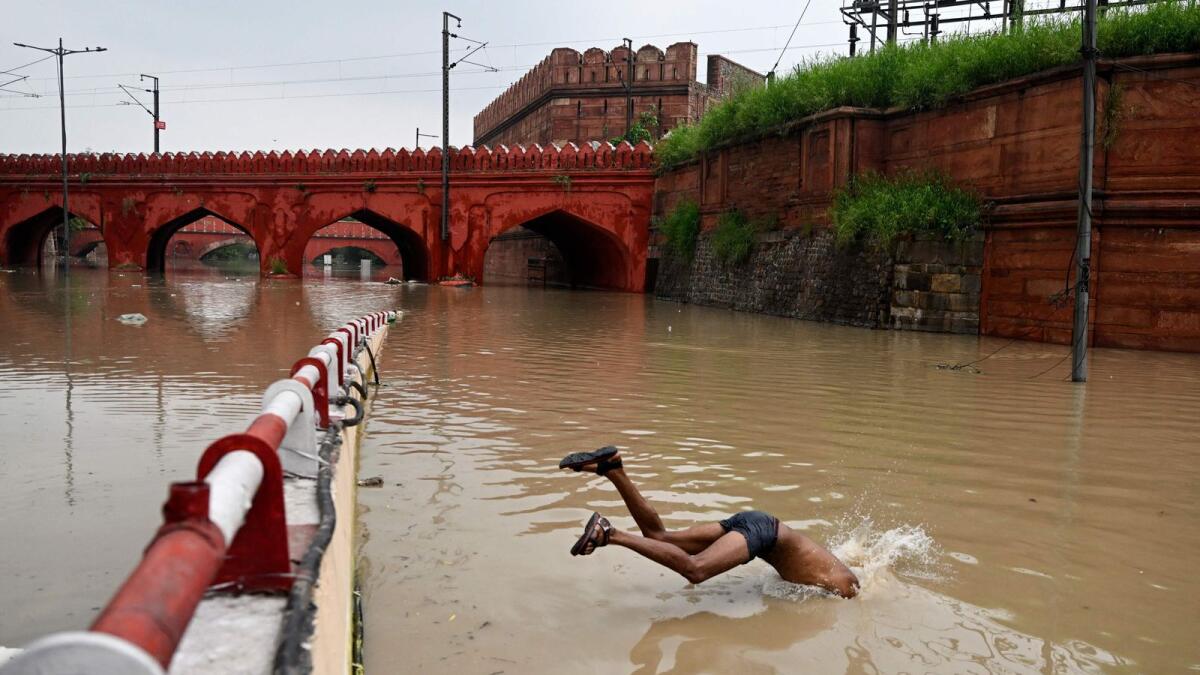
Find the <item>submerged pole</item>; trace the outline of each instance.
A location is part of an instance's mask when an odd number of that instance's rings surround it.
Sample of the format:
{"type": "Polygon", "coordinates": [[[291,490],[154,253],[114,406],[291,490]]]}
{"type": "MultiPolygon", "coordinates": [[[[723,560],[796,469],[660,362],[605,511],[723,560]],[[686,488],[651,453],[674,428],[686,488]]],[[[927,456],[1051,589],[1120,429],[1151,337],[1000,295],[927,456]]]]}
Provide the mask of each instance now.
{"type": "Polygon", "coordinates": [[[1095,117],[1096,0],[1086,0],[1084,5],[1082,53],[1083,59],[1083,99],[1079,188],[1079,202],[1076,253],[1077,267],[1075,288],[1075,301],[1072,336],[1072,382],[1083,382],[1087,381],[1087,355],[1092,215],[1092,195],[1095,117]]]}

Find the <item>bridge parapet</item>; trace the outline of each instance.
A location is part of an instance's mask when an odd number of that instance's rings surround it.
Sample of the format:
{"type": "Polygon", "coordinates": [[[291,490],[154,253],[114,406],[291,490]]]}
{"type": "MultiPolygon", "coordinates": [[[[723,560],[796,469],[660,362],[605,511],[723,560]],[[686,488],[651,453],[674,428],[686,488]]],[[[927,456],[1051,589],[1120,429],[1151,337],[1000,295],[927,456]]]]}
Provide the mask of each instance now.
{"type": "MultiPolygon", "coordinates": [[[[291,152],[202,152],[151,154],[96,153],[68,154],[68,170],[71,175],[155,175],[274,174],[432,173],[441,171],[442,155],[439,147],[427,151],[388,148],[384,150],[319,150],[291,152]]],[[[591,142],[582,144],[513,146],[451,148],[451,170],[455,172],[556,171],[597,169],[616,170],[649,169],[653,162],[653,148],[644,140],[635,146],[623,141],[615,146],[607,142],[591,142]]],[[[0,154],[0,175],[37,176],[61,174],[61,156],[56,154],[0,154]]]]}

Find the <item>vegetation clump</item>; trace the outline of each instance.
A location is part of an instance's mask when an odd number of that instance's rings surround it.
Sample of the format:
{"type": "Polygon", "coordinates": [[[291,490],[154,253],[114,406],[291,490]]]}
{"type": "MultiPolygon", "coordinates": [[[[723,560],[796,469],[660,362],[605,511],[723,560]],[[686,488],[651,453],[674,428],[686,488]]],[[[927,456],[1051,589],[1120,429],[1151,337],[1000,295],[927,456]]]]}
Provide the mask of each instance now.
{"type": "Polygon", "coordinates": [[[625,135],[613,137],[610,141],[615,147],[622,141],[628,141],[632,147],[642,141],[652,142],[659,126],[656,108],[652,108],[641,113],[625,135]]]}
{"type": "MultiPolygon", "coordinates": [[[[829,57],[800,64],[789,76],[776,80],[772,86],[748,89],[708,111],[698,123],[676,127],[657,144],[655,155],[660,167],[666,168],[691,159],[706,150],[733,140],[755,138],[795,120],[841,106],[919,110],[937,107],[976,88],[1080,61],[1080,31],[1079,20],[1027,21],[1005,33],[946,36],[934,44],[917,43],[900,46],[888,46],[872,54],[852,58],[829,57]]],[[[1200,2],[1176,0],[1160,0],[1143,9],[1111,9],[1098,19],[1097,46],[1102,56],[1113,58],[1163,53],[1200,51],[1200,2]]]]}
{"type": "Polygon", "coordinates": [[[778,219],[774,216],[753,220],[748,219],[741,211],[735,208],[727,211],[721,215],[712,235],[711,243],[715,255],[725,265],[740,265],[749,257],[758,232],[778,228],[778,219]]]}
{"type": "Polygon", "coordinates": [[[891,176],[868,173],[857,176],[845,187],[835,193],[829,212],[833,222],[836,242],[841,246],[860,240],[877,247],[887,248],[901,235],[925,234],[938,236],[948,240],[962,240],[972,233],[981,220],[983,206],[975,193],[954,185],[941,173],[910,173],[891,176]]]}
{"type": "Polygon", "coordinates": [[[699,207],[696,202],[684,199],[680,201],[659,224],[659,229],[666,238],[667,245],[677,253],[690,258],[694,252],[700,228],[700,216],[699,207]]]}

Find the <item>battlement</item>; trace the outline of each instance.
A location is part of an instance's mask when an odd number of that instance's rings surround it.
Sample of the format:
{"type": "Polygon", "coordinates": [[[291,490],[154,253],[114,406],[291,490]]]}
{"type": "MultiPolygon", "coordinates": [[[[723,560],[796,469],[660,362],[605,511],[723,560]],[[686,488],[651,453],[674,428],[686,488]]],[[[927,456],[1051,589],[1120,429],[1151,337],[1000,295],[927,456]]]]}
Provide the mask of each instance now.
{"type": "MultiPolygon", "coordinates": [[[[557,48],[475,116],[474,130],[477,140],[554,88],[612,88],[614,92],[623,91],[630,50],[621,45],[609,51],[598,48],[591,48],[581,52],[568,48],[557,48]]],[[[645,45],[633,52],[634,88],[645,87],[648,83],[688,85],[696,81],[698,54],[697,44],[689,41],[674,43],[663,50],[653,45],[645,45]]]]}
{"type": "MultiPolygon", "coordinates": [[[[442,160],[441,148],[409,150],[388,148],[384,150],[326,150],[270,152],[167,153],[158,155],[110,153],[68,154],[68,171],[82,180],[84,175],[293,174],[440,172],[442,160]]],[[[618,170],[649,169],[653,160],[653,148],[644,141],[633,146],[623,141],[615,146],[607,142],[591,142],[583,144],[512,146],[450,148],[450,167],[453,172],[576,170],[599,169],[618,170]]],[[[61,171],[61,155],[0,154],[0,175],[36,176],[59,175],[61,171]]]]}

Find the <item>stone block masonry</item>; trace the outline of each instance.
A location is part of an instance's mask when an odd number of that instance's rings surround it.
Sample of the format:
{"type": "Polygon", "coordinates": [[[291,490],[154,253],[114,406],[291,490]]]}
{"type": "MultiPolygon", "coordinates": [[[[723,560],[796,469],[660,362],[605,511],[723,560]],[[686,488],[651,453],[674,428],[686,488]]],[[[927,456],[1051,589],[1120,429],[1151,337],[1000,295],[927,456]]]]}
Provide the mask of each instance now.
{"type": "Polygon", "coordinates": [[[831,231],[823,229],[808,233],[794,229],[760,234],[749,258],[741,264],[733,265],[722,262],[714,253],[709,234],[702,235],[691,260],[668,252],[660,263],[656,294],[660,298],[796,318],[871,328],[888,326],[892,265],[889,255],[857,247],[843,249],[836,246],[831,231]]]}
{"type": "Polygon", "coordinates": [[[984,253],[984,238],[981,233],[963,242],[946,241],[928,237],[898,242],[893,257],[890,312],[892,329],[915,330],[970,334],[978,334],[982,268],[984,253]]]}

